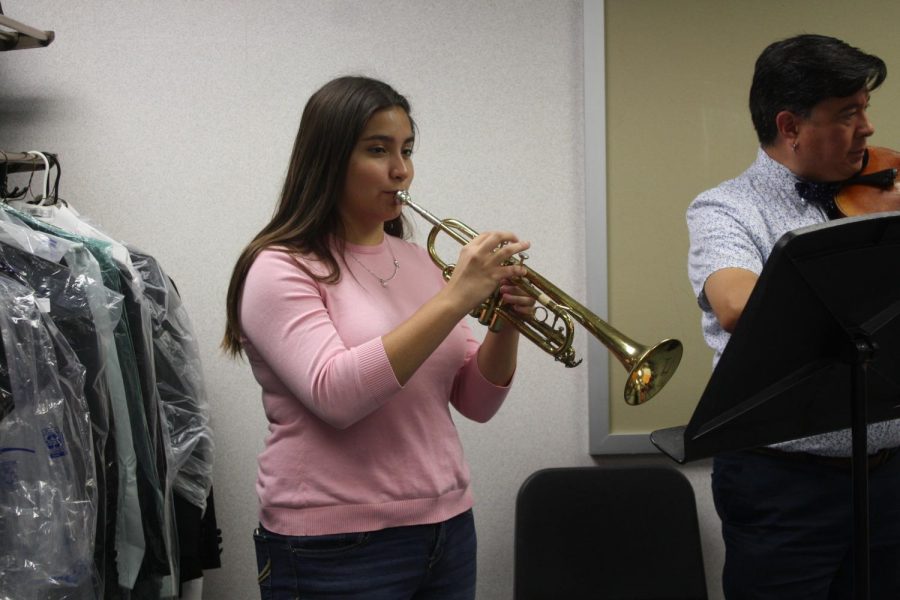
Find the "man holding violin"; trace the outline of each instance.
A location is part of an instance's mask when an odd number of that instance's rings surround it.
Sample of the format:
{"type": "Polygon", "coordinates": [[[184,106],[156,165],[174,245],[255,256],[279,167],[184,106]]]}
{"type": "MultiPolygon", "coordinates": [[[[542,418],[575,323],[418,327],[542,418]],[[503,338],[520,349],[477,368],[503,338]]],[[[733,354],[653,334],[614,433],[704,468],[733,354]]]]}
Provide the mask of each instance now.
{"type": "MultiPolygon", "coordinates": [[[[760,144],[755,162],[741,175],[699,195],[686,211],[690,235],[689,275],[701,309],[704,336],[718,360],[742,312],[771,249],[785,232],[828,220],[835,212],[834,196],[842,182],[858,174],[864,167],[868,139],[875,131],[867,115],[870,95],[887,77],[884,61],[834,38],[817,35],[801,35],[770,44],[757,59],[750,95],[750,111],[760,144]]],[[[713,494],[726,546],[723,586],[727,599],[832,599],[853,597],[851,432],[843,430],[777,444],[770,447],[718,455],[714,460],[712,478],[713,494]]],[[[868,426],[870,521],[870,587],[872,600],[900,600],[900,423],[900,419],[868,426]]]]}

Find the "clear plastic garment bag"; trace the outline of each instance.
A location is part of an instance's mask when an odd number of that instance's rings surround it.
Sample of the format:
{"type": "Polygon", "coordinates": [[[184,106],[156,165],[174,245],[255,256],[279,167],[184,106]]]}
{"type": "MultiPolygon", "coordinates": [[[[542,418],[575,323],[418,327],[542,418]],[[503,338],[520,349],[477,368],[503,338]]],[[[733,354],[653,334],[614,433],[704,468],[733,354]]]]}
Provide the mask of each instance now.
{"type": "Polygon", "coordinates": [[[44,308],[32,290],[14,279],[15,273],[1,273],[0,278],[0,336],[2,340],[0,382],[5,398],[0,429],[0,545],[4,549],[0,571],[0,588],[8,598],[19,600],[37,600],[45,598],[86,599],[98,598],[99,586],[93,560],[97,491],[89,411],[83,391],[84,370],[68,343],[44,313],[44,308]]]}

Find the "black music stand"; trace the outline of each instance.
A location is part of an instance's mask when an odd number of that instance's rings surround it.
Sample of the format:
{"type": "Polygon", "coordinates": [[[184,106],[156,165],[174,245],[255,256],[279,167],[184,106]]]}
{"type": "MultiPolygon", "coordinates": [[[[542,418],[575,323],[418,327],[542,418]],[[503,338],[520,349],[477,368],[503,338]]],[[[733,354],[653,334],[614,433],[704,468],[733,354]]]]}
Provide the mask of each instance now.
{"type": "Polygon", "coordinates": [[[868,599],[868,489],[866,424],[900,418],[900,254],[900,213],[884,213],[838,220],[789,232],[778,241],[767,261],[737,325],[687,426],[655,430],[649,437],[658,448],[680,464],[724,452],[756,447],[851,427],[854,528],[855,585],[857,598],[868,599]]]}

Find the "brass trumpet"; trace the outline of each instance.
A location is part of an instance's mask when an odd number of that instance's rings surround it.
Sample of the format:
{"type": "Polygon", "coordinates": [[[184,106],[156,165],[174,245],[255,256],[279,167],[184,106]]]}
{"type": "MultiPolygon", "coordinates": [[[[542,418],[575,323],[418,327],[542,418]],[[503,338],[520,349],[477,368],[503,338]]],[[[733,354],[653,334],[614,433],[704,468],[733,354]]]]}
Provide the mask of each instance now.
{"type": "MultiPolygon", "coordinates": [[[[682,344],[677,339],[665,339],[651,347],[642,346],[612,327],[528,266],[527,275],[512,281],[524,292],[538,302],[533,315],[527,316],[501,304],[499,290],[472,311],[471,315],[495,332],[500,326],[498,316],[509,322],[530,340],[567,367],[577,366],[581,362],[572,347],[575,320],[581,324],[605,346],[629,372],[624,392],[625,402],[630,405],[642,404],[654,396],[669,380],[677,368],[683,352],[682,344]]],[[[446,263],[438,256],[435,247],[435,239],[441,231],[464,246],[479,234],[456,219],[440,219],[414,202],[406,190],[396,192],[396,199],[403,205],[409,207],[433,225],[427,239],[427,249],[431,258],[442,271],[445,279],[451,278],[454,266],[446,263]]],[[[523,265],[528,255],[520,254],[511,258],[509,262],[523,265]]]]}

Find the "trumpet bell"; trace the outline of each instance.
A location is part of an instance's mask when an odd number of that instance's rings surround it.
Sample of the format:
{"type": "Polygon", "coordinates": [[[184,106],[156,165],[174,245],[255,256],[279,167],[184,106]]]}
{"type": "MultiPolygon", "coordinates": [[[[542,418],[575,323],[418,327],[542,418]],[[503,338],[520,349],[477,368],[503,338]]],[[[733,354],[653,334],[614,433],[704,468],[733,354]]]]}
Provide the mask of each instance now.
{"type": "Polygon", "coordinates": [[[626,403],[633,406],[642,404],[650,399],[665,386],[678,367],[683,353],[683,347],[680,341],[673,339],[666,339],[646,350],[634,361],[634,365],[630,370],[624,392],[624,398],[626,403]]]}

